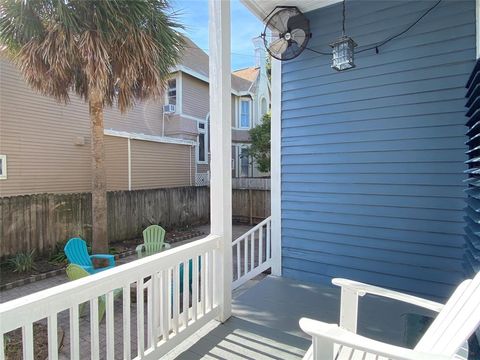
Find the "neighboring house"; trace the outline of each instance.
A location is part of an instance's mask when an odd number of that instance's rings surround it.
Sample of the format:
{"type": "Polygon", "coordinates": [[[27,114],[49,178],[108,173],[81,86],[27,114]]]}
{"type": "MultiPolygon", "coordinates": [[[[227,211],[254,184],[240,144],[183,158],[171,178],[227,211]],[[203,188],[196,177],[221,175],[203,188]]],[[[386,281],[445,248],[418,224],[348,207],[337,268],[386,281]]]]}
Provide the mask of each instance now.
{"type": "MultiPolygon", "coordinates": [[[[208,78],[208,56],[187,38],[188,45],[182,61],[173,72],[163,99],[150,100],[137,105],[124,115],[114,108],[105,108],[105,130],[107,190],[130,190],[193,185],[200,180],[200,184],[208,183],[209,157],[208,134],[209,101],[208,78]],[[173,113],[165,112],[164,104],[176,105],[173,113]]],[[[82,192],[91,191],[90,123],[87,105],[73,94],[69,104],[59,104],[54,100],[36,93],[28,87],[15,67],[4,56],[0,54],[0,197],[45,192],[59,193],[82,192]]],[[[268,109],[270,99],[267,85],[258,72],[254,82],[232,74],[232,112],[238,114],[233,125],[233,135],[237,156],[233,162],[240,176],[253,176],[255,171],[238,156],[249,141],[248,130],[258,122],[259,100],[263,101],[264,109],[268,109]],[[257,96],[259,88],[263,90],[261,99],[257,96]]]]}
{"type": "MultiPolygon", "coordinates": [[[[0,56],[0,155],[6,176],[0,177],[0,196],[10,196],[37,193],[59,193],[88,192],[91,188],[90,122],[87,105],[76,96],[72,96],[69,105],[60,104],[51,98],[43,96],[32,91],[21,77],[17,69],[7,60],[0,56]]],[[[161,137],[162,104],[154,101],[150,101],[140,106],[136,106],[126,114],[121,114],[116,108],[106,108],[104,112],[107,190],[129,190],[192,185],[194,181],[195,163],[195,142],[182,139],[161,137]]]]}
{"type": "MultiPolygon", "coordinates": [[[[169,82],[165,98],[166,103],[175,105],[175,112],[165,116],[165,135],[199,141],[196,150],[197,177],[201,179],[206,177],[209,170],[209,144],[208,140],[209,100],[208,55],[190,40],[186,38],[187,43],[185,53],[182,60],[173,73],[172,78],[169,82]]],[[[250,143],[249,130],[260,123],[262,116],[270,109],[270,92],[269,83],[266,71],[266,62],[265,51],[262,44],[255,42],[255,50],[256,66],[233,72],[231,79],[232,88],[232,177],[248,177],[266,175],[259,173],[245,153],[250,143]]]]}

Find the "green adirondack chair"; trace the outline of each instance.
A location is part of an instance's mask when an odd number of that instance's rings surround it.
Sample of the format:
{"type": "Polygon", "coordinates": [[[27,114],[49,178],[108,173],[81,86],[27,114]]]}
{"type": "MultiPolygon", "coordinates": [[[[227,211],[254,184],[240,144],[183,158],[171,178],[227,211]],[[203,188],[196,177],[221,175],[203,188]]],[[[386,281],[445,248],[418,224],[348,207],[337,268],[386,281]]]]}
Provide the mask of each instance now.
{"type": "Polygon", "coordinates": [[[164,242],[165,236],[165,230],[161,227],[157,225],[151,225],[146,228],[143,232],[144,243],[136,247],[136,251],[139,259],[140,258],[147,256],[160,252],[165,249],[169,249],[170,245],[164,242]]]}
{"type": "MultiPolygon", "coordinates": [[[[90,275],[90,273],[80,266],[75,264],[69,264],[66,269],[67,276],[71,281],[80,279],[86,277],[90,275]]],[[[100,323],[103,318],[105,313],[106,308],[105,295],[103,295],[98,297],[98,319],[100,323]]],[[[81,303],[79,311],[82,316],[83,314],[87,303],[81,303]]],[[[115,289],[114,292],[114,298],[118,297],[122,293],[122,289],[115,289]]]]}

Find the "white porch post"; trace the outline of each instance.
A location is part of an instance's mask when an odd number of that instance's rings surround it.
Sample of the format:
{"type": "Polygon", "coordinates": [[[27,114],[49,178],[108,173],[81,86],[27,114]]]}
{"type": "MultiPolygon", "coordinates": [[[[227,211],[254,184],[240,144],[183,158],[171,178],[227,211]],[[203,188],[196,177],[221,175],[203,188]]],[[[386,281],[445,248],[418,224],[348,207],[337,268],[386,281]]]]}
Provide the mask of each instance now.
{"type": "Polygon", "coordinates": [[[218,321],[225,321],[231,316],[232,270],[232,228],[231,161],[231,67],[230,58],[230,1],[220,0],[209,0],[209,80],[211,135],[211,183],[210,187],[211,217],[211,233],[222,237],[219,255],[216,260],[216,273],[218,280],[216,284],[216,298],[220,306],[218,321]]]}
{"type": "Polygon", "coordinates": [[[271,244],[272,260],[272,275],[281,276],[282,269],[281,226],[281,62],[272,58],[271,81],[271,172],[271,213],[272,219],[271,236],[272,246],[271,244]]]}

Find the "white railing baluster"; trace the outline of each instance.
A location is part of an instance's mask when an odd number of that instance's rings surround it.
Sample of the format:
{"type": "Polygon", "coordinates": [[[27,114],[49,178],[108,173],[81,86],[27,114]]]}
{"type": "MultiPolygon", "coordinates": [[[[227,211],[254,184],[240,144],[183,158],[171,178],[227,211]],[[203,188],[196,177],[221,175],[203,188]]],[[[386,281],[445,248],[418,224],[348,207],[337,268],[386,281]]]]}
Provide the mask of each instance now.
{"type": "Polygon", "coordinates": [[[23,359],[28,360],[34,360],[34,347],[33,328],[33,324],[31,323],[22,327],[22,331],[23,353],[23,359]]]}
{"type": "Polygon", "coordinates": [[[79,305],[75,305],[69,309],[70,319],[70,351],[72,360],[79,360],[79,355],[80,351],[79,346],[79,305]]]}
{"type": "Polygon", "coordinates": [[[240,243],[239,241],[236,245],[236,256],[237,262],[236,260],[237,270],[237,277],[235,278],[239,279],[241,276],[241,268],[240,247],[240,243]]]}
{"type": "MultiPolygon", "coordinates": [[[[40,319],[45,319],[48,326],[48,360],[57,360],[60,356],[58,351],[59,339],[57,333],[61,319],[69,322],[70,350],[66,344],[69,359],[89,358],[96,360],[101,358],[112,359],[119,350],[123,350],[123,360],[130,360],[135,356],[138,360],[161,358],[175,346],[171,339],[177,344],[185,340],[208,322],[216,318],[221,307],[221,296],[216,301],[215,266],[217,260],[215,251],[220,251],[221,237],[216,235],[210,235],[203,239],[125,264],[70,282],[18,299],[0,304],[0,360],[5,360],[4,335],[16,329],[21,329],[24,342],[23,359],[32,359],[36,356],[33,330],[34,323],[40,319]],[[115,305],[116,289],[122,289],[122,326],[116,323],[115,305]],[[105,304],[105,333],[101,332],[103,325],[99,320],[99,311],[105,304]],[[88,303],[89,318],[79,317],[88,303]],[[137,354],[132,355],[132,341],[137,341],[137,354]],[[134,313],[132,313],[132,298],[134,293],[136,297],[134,313]],[[180,263],[185,271],[180,279],[179,268],[180,263]],[[132,331],[136,321],[136,339],[132,331]],[[137,286],[135,292],[131,291],[132,284],[137,286]],[[179,321],[180,303],[182,312],[179,321]],[[116,336],[120,330],[124,335],[116,336]],[[190,265],[194,266],[190,274],[190,265]],[[119,343],[123,340],[123,349],[119,343]],[[184,284],[180,288],[180,281],[184,284]]],[[[238,253],[241,254],[240,244],[237,243],[238,253]]]]}
{"type": "MultiPolygon", "coordinates": [[[[54,314],[49,316],[47,321],[48,333],[48,359],[51,360],[57,360],[58,358],[58,334],[57,319],[57,315],[56,313],[54,314]]],[[[2,348],[1,345],[0,348],[2,348]]]]}
{"type": "Polygon", "coordinates": [[[169,290],[169,271],[170,270],[166,269],[161,272],[161,321],[163,341],[167,341],[169,339],[169,335],[170,329],[169,325],[170,311],[170,307],[169,305],[171,300],[169,296],[170,291],[169,290]]]}
{"type": "Polygon", "coordinates": [[[122,313],[123,319],[123,360],[130,360],[131,358],[131,325],[130,297],[131,297],[130,289],[130,284],[128,284],[123,287],[123,297],[122,301],[123,315],[122,313]]]}
{"type": "Polygon", "coordinates": [[[99,343],[99,316],[98,299],[99,298],[95,297],[90,300],[90,321],[91,343],[91,360],[99,360],[100,356],[99,343]]]}
{"type": "Polygon", "coordinates": [[[112,290],[105,295],[106,315],[106,331],[107,359],[114,359],[115,354],[114,349],[115,342],[114,329],[114,295],[112,290]]]}
{"type": "Polygon", "coordinates": [[[242,276],[247,274],[248,272],[248,237],[244,237],[243,240],[244,247],[243,251],[244,259],[244,265],[243,274],[242,276]]]}
{"type": "Polygon", "coordinates": [[[203,317],[206,313],[206,280],[207,282],[206,275],[206,269],[208,265],[205,253],[202,253],[201,260],[201,277],[200,281],[201,287],[200,298],[202,310],[202,315],[203,317]]]}
{"type": "Polygon", "coordinates": [[[172,320],[173,330],[175,333],[175,335],[177,335],[179,326],[178,322],[179,316],[179,280],[180,274],[179,270],[180,268],[178,264],[174,266],[173,275],[173,316],[172,320]]]}
{"type": "Polygon", "coordinates": [[[153,341],[153,316],[152,318],[153,310],[152,298],[153,280],[153,274],[150,279],[147,282],[146,288],[147,292],[147,348],[151,348],[153,341]]]}
{"type": "Polygon", "coordinates": [[[252,232],[252,233],[250,236],[251,251],[250,260],[250,269],[251,271],[254,269],[255,265],[254,261],[255,257],[254,252],[255,254],[255,232],[252,232]]]}
{"type": "Polygon", "coordinates": [[[263,231],[264,227],[263,226],[259,228],[259,248],[258,265],[261,265],[263,262],[263,231]]]}
{"type": "Polygon", "coordinates": [[[137,280],[136,296],[137,316],[137,354],[141,359],[144,355],[145,346],[144,333],[144,287],[143,280],[144,282],[143,276],[137,280]]]}
{"type": "Polygon", "coordinates": [[[190,269],[189,267],[190,263],[189,259],[188,259],[183,262],[184,269],[183,278],[183,299],[182,303],[183,317],[183,324],[186,329],[188,327],[189,313],[189,281],[192,281],[189,277],[190,269]]]}
{"type": "Polygon", "coordinates": [[[271,221],[269,220],[266,225],[267,225],[266,232],[266,255],[267,259],[271,259],[271,221]]]}
{"type": "Polygon", "coordinates": [[[208,310],[212,310],[214,306],[214,286],[213,282],[214,262],[214,255],[213,251],[209,251],[207,254],[208,260],[208,280],[207,284],[208,288],[208,303],[209,305],[208,310]]]}
{"type": "Polygon", "coordinates": [[[161,286],[160,281],[161,281],[159,273],[155,272],[152,276],[152,290],[153,312],[152,316],[153,318],[153,324],[152,341],[154,349],[156,349],[158,345],[160,323],[160,310],[161,294],[160,296],[161,286]]]}
{"type": "Polygon", "coordinates": [[[0,360],[5,360],[5,346],[3,333],[0,337],[0,360]]]}
{"type": "Polygon", "coordinates": [[[198,266],[199,268],[198,257],[196,254],[193,258],[192,282],[192,306],[193,322],[197,321],[198,316],[197,312],[198,298],[198,291],[199,275],[198,266]]]}

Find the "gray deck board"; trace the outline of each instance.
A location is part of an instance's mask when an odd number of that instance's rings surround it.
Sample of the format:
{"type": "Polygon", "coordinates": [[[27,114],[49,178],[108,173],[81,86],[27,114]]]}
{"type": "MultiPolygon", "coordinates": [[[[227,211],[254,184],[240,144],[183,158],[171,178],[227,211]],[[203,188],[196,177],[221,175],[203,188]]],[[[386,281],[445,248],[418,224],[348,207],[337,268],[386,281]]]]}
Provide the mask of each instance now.
{"type": "MultiPolygon", "coordinates": [[[[269,276],[240,294],[233,302],[233,316],[226,322],[214,328],[186,351],[176,357],[180,360],[217,359],[225,360],[249,359],[260,360],[301,359],[312,342],[299,328],[298,322],[301,317],[308,317],[332,323],[338,323],[340,304],[340,291],[336,288],[323,285],[303,283],[283,278],[269,276]]],[[[398,345],[404,345],[406,323],[405,315],[409,313],[432,315],[430,312],[391,300],[368,295],[359,302],[359,320],[358,333],[379,340],[398,345]]]]}

